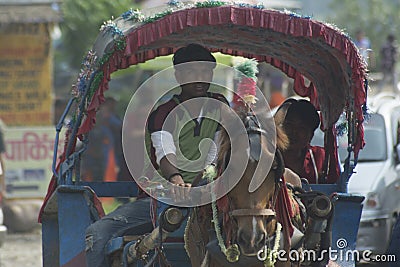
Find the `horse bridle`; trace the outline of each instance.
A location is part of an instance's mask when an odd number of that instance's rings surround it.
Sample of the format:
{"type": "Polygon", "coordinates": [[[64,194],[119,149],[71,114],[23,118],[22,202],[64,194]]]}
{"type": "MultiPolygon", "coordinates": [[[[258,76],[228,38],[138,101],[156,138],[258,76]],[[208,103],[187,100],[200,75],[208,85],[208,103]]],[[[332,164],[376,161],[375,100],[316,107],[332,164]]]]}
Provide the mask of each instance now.
{"type": "MultiPolygon", "coordinates": [[[[244,120],[244,123],[247,134],[249,136],[250,156],[253,160],[259,161],[261,153],[261,135],[267,136],[267,132],[263,129],[261,127],[255,115],[251,113],[248,113],[244,120]]],[[[229,217],[254,216],[263,216],[268,217],[276,215],[274,207],[276,202],[277,197],[281,182],[282,173],[279,172],[279,174],[275,176],[275,188],[273,198],[271,203],[270,208],[258,209],[234,209],[229,211],[229,217]]],[[[275,169],[283,169],[283,158],[281,153],[277,147],[275,154],[275,158],[278,158],[278,165],[275,169]]]]}

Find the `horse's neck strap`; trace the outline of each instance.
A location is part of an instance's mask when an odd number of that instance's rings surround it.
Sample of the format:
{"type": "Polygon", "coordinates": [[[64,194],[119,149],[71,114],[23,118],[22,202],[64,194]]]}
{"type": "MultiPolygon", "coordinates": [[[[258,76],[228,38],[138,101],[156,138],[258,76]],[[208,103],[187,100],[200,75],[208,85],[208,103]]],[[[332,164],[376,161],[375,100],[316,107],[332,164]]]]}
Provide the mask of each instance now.
{"type": "Polygon", "coordinates": [[[270,209],[237,209],[230,212],[229,215],[234,217],[237,216],[275,216],[276,214],[274,210],[270,209]]]}

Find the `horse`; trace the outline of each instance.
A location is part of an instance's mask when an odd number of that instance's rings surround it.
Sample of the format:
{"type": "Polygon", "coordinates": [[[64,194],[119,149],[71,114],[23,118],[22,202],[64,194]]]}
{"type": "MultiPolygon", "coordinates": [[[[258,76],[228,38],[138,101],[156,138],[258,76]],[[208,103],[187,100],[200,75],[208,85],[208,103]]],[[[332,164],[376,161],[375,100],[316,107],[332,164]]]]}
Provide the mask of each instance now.
{"type": "Polygon", "coordinates": [[[272,133],[261,127],[254,113],[242,112],[240,116],[247,132],[249,138],[238,138],[238,136],[228,136],[227,131],[222,131],[217,163],[218,169],[224,169],[228,161],[234,161],[243,156],[243,152],[250,148],[247,166],[240,180],[226,196],[219,200],[217,204],[220,210],[219,220],[222,220],[223,231],[222,235],[225,239],[222,244],[214,237],[218,231],[210,220],[214,215],[212,209],[213,203],[194,209],[189,219],[185,233],[185,246],[193,266],[235,266],[239,265],[254,266],[264,266],[264,262],[258,259],[257,255],[262,248],[276,238],[278,224],[275,212],[275,207],[278,192],[282,185],[281,178],[285,170],[283,159],[279,151],[286,148],[288,144],[287,137],[282,130],[276,127],[276,152],[267,139],[271,138],[272,133]],[[256,156],[261,152],[274,158],[271,169],[266,171],[267,177],[261,177],[264,181],[255,191],[249,192],[248,188],[258,166],[263,169],[262,158],[256,156]],[[225,253],[220,253],[220,247],[226,245],[225,253]],[[235,142],[235,152],[231,146],[232,142],[235,142]]]}

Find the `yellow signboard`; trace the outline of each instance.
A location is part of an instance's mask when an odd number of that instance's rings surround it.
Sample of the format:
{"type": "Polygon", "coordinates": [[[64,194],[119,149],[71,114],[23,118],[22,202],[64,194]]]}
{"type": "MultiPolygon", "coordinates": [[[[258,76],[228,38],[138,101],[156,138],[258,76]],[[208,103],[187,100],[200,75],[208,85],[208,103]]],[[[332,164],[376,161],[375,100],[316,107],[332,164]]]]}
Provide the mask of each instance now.
{"type": "MultiPolygon", "coordinates": [[[[6,151],[4,155],[5,177],[6,195],[4,196],[8,199],[13,198],[42,198],[45,196],[50,179],[52,176],[52,166],[54,151],[55,127],[32,127],[28,128],[22,127],[3,128],[4,132],[5,147],[6,151]]],[[[65,131],[61,131],[58,149],[58,156],[62,153],[64,142],[65,131]]]]}
{"type": "Polygon", "coordinates": [[[51,125],[52,121],[51,110],[52,112],[52,85],[51,58],[50,54],[51,48],[51,41],[48,30],[48,24],[12,24],[7,27],[3,27],[0,34],[0,117],[7,126],[26,126],[51,125]]]}

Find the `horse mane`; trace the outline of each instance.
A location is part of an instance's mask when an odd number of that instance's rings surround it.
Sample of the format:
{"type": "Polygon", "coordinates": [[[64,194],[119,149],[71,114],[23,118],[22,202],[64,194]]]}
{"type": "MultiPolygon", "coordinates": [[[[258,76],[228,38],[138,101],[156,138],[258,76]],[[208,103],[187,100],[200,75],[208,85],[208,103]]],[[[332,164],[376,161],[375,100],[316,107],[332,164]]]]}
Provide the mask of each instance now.
{"type": "MultiPolygon", "coordinates": [[[[225,163],[226,158],[225,158],[230,149],[231,145],[231,142],[228,134],[224,127],[221,131],[219,147],[218,159],[217,160],[218,166],[222,166],[223,165],[220,165],[225,163]]],[[[275,121],[276,141],[276,148],[282,151],[286,150],[289,144],[289,140],[287,135],[282,128],[278,125],[277,125],[275,121]]],[[[236,111],[244,124],[244,119],[246,118],[247,112],[241,111],[236,111]]]]}

